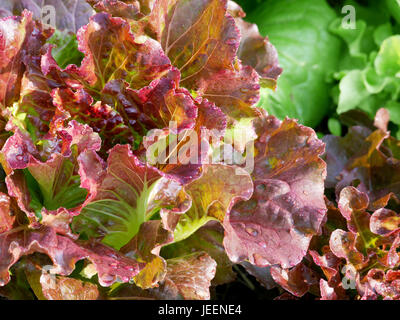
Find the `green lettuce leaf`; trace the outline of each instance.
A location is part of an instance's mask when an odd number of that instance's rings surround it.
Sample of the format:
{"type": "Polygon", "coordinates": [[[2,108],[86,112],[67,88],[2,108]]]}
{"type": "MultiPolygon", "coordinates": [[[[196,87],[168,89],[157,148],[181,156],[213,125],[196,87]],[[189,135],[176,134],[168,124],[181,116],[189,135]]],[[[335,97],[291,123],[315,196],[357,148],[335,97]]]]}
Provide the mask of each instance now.
{"type": "MultiPolygon", "coordinates": [[[[103,237],[103,243],[119,249],[126,244],[137,234],[142,223],[149,220],[158,212],[161,216],[160,210],[180,214],[186,211],[191,203],[187,195],[178,181],[170,179],[157,169],[141,162],[137,157],[133,155],[128,145],[116,145],[109,153],[106,170],[101,171],[94,181],[89,181],[89,177],[83,178],[83,185],[90,190],[86,203],[79,216],[75,217],[72,226],[75,232],[83,233],[90,237],[103,237]]],[[[96,161],[99,168],[101,159],[95,157],[83,154],[79,159],[82,171],[89,171],[96,161]]]]}
{"type": "Polygon", "coordinates": [[[266,88],[261,90],[261,98],[258,106],[262,107],[272,114],[282,119],[286,116],[299,119],[301,123],[310,126],[316,126],[328,111],[331,103],[330,98],[330,92],[331,84],[327,83],[330,74],[336,70],[340,51],[340,41],[328,32],[328,27],[337,14],[329,7],[325,0],[288,0],[278,1],[268,0],[260,4],[257,9],[249,13],[248,20],[257,23],[262,35],[267,36],[278,52],[280,65],[284,71],[278,82],[276,93],[266,88]]]}
{"type": "Polygon", "coordinates": [[[241,200],[249,200],[253,192],[253,183],[249,174],[244,170],[233,166],[219,165],[203,165],[203,174],[201,178],[194,181],[187,186],[186,190],[192,198],[192,206],[185,214],[180,216],[174,235],[174,241],[177,242],[187,238],[197,230],[208,222],[214,220],[223,222],[226,214],[231,210],[235,203],[241,200]]]}

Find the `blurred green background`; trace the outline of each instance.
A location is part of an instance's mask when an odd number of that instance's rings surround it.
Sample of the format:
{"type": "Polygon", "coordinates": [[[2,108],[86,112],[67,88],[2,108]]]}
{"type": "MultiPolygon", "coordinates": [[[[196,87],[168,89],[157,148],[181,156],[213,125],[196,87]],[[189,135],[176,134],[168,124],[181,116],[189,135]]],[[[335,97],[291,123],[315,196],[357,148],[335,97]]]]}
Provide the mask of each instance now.
{"type": "Polygon", "coordinates": [[[393,135],[399,136],[400,114],[400,24],[400,6],[397,0],[332,1],[322,0],[239,0],[238,2],[247,13],[246,20],[257,24],[262,35],[267,36],[278,50],[280,64],[284,71],[279,80],[277,90],[262,89],[261,98],[258,105],[281,119],[286,116],[299,119],[300,122],[317,130],[320,136],[330,133],[337,135],[342,135],[342,124],[347,121],[358,122],[354,117],[368,117],[372,119],[379,108],[384,107],[389,110],[391,118],[390,128],[393,135]]]}

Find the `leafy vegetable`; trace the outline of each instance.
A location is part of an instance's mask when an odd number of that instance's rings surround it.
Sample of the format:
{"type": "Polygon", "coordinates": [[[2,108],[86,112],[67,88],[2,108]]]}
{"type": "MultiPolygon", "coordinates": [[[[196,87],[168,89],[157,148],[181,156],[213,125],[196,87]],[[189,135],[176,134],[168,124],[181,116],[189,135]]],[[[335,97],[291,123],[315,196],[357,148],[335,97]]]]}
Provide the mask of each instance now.
{"type": "MultiPolygon", "coordinates": [[[[57,9],[57,31],[39,21],[42,8],[37,1],[6,2],[7,17],[0,21],[0,71],[1,143],[0,162],[3,170],[0,187],[0,294],[9,297],[24,297],[42,299],[211,299],[212,287],[235,280],[234,265],[240,263],[257,276],[265,276],[263,283],[277,285],[298,296],[317,289],[319,278],[309,278],[317,273],[309,261],[308,249],[322,232],[327,210],[323,195],[326,166],[321,157],[325,146],[313,130],[287,118],[282,121],[256,107],[261,91],[276,87],[282,70],[279,66],[277,52],[268,39],[260,35],[256,26],[243,21],[244,13],[239,6],[226,0],[167,0],[145,1],[94,0],[90,1],[45,1],[57,9]],[[254,168],[247,166],[243,159],[254,160],[254,168]]],[[[313,81],[322,83],[322,75],[334,68],[335,58],[328,58],[313,81]]],[[[320,53],[330,49],[333,57],[337,44],[324,33],[320,53]]],[[[322,14],[334,15],[321,1],[322,14]]],[[[384,133],[385,121],[384,116],[378,124],[384,133]]]]}
{"type": "Polygon", "coordinates": [[[248,201],[239,203],[232,209],[224,223],[226,234],[224,244],[231,261],[239,262],[245,259],[260,267],[278,264],[285,268],[294,266],[300,262],[306,253],[312,235],[317,234],[324,218],[326,209],[323,197],[323,182],[326,174],[325,163],[318,157],[323,151],[324,146],[311,129],[301,126],[294,121],[287,119],[282,122],[271,116],[256,119],[255,125],[258,138],[255,142],[255,167],[252,176],[254,183],[254,192],[252,198],[248,201]]]}
{"type": "Polygon", "coordinates": [[[331,85],[328,80],[337,67],[340,51],[340,42],[327,29],[336,16],[335,12],[330,8],[325,0],[305,0],[299,1],[285,0],[283,1],[264,1],[256,6],[255,10],[249,12],[248,20],[257,23],[261,33],[269,38],[278,51],[280,64],[285,71],[279,80],[276,92],[266,89],[261,89],[261,99],[258,105],[264,108],[282,120],[286,116],[298,119],[303,125],[316,126],[328,112],[330,108],[330,91],[331,85]]]}
{"type": "MultiPolygon", "coordinates": [[[[140,225],[144,222],[150,220],[155,213],[164,208],[175,213],[181,213],[186,211],[190,205],[190,201],[179,183],[165,176],[158,170],[142,163],[130,152],[128,145],[121,146],[117,144],[109,153],[106,172],[99,174],[99,181],[94,181],[95,185],[90,187],[88,199],[79,216],[75,218],[74,227],[75,232],[85,233],[91,237],[105,236],[102,242],[119,249],[138,233],[140,225]]],[[[93,166],[92,161],[82,162],[82,170],[86,171],[86,166],[93,166]]]]}

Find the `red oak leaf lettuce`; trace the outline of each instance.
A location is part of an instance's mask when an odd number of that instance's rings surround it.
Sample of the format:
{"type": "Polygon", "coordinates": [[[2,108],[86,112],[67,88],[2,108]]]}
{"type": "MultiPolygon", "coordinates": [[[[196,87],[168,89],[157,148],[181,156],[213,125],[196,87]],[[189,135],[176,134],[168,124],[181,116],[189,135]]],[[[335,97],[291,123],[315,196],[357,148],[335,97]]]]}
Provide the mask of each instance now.
{"type": "Polygon", "coordinates": [[[49,136],[47,140],[43,140],[41,151],[35,146],[28,135],[18,130],[13,136],[9,138],[1,151],[3,165],[7,174],[6,181],[9,194],[17,198],[19,206],[31,217],[41,212],[43,208],[50,211],[61,211],[68,209],[72,213],[76,212],[85,199],[87,191],[80,187],[79,168],[77,159],[79,154],[86,150],[99,150],[101,145],[101,138],[88,126],[72,121],[67,128],[59,128],[55,135],[49,136]]]}
{"type": "Polygon", "coordinates": [[[327,145],[325,157],[328,167],[328,172],[327,187],[331,188],[335,188],[337,199],[341,190],[347,186],[355,186],[361,191],[367,194],[370,201],[369,205],[371,210],[385,207],[391,196],[400,197],[400,178],[399,173],[400,157],[398,151],[398,140],[391,136],[387,128],[388,119],[387,110],[381,108],[377,113],[375,120],[375,125],[377,129],[373,131],[366,127],[362,126],[357,126],[350,128],[349,133],[344,137],[325,136],[324,140],[327,145]],[[357,148],[353,148],[356,144],[357,148]]]}
{"type": "Polygon", "coordinates": [[[340,211],[347,221],[347,231],[342,229],[338,229],[332,232],[330,239],[330,248],[335,255],[346,260],[348,273],[347,277],[354,283],[353,289],[357,289],[361,297],[365,298],[370,297],[375,299],[379,296],[397,298],[395,293],[389,293],[385,291],[391,289],[391,280],[386,283],[385,271],[391,273],[399,266],[400,258],[397,251],[400,244],[399,229],[396,224],[397,214],[391,210],[385,209],[380,209],[371,214],[367,210],[369,206],[369,200],[367,195],[359,191],[353,187],[346,187],[340,193],[339,207],[340,211]]]}
{"type": "MultiPolygon", "coordinates": [[[[323,190],[327,165],[319,158],[325,148],[313,130],[288,119],[280,121],[255,107],[261,86],[275,88],[280,72],[276,51],[268,39],[261,36],[256,27],[242,20],[244,14],[240,7],[227,0],[91,0],[47,1],[24,0],[17,3],[7,3],[4,9],[17,14],[24,7],[33,11],[0,20],[0,101],[2,112],[0,123],[0,162],[5,173],[0,178],[0,218],[0,291],[10,297],[35,295],[39,299],[211,299],[210,287],[234,281],[233,265],[239,262],[269,288],[278,284],[295,296],[321,293],[322,298],[341,298],[338,267],[348,256],[336,248],[321,254],[320,243],[327,245],[326,208],[323,190]],[[54,48],[53,30],[35,20],[42,14],[39,4],[56,6],[57,27],[72,35],[71,45],[54,48]],[[246,167],[239,160],[245,156],[254,159],[254,169],[246,167]],[[73,48],[83,59],[63,59],[73,48]],[[236,140],[235,129],[246,129],[250,134],[236,140]],[[225,164],[225,151],[238,158],[225,164]],[[307,254],[313,236],[312,253],[307,254]],[[98,12],[93,16],[89,4],[98,12]]],[[[390,239],[392,245],[384,248],[385,254],[375,256],[385,274],[360,279],[359,287],[370,294],[394,297],[395,278],[385,269],[397,267],[399,217],[388,208],[372,214],[369,235],[375,232],[378,239],[390,239]]],[[[365,253],[357,247],[352,209],[340,201],[339,208],[346,221],[356,257],[365,253]]],[[[387,139],[386,119],[382,117],[376,124],[386,139],[385,148],[397,153],[393,140],[387,139]]],[[[356,160],[364,166],[369,159],[356,160]]],[[[359,256],[361,263],[369,260],[359,256]]]]}

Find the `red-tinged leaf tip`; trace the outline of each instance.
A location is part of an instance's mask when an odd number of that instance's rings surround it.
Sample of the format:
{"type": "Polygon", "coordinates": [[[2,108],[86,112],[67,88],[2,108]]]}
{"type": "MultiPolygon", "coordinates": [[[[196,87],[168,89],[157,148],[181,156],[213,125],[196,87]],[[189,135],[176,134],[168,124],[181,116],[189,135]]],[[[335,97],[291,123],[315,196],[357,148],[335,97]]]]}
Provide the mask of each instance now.
{"type": "Polygon", "coordinates": [[[337,257],[341,258],[345,258],[349,260],[353,265],[357,266],[361,265],[365,262],[365,258],[362,253],[357,250],[355,246],[356,244],[356,237],[353,233],[344,231],[345,230],[336,229],[338,230],[333,231],[330,238],[330,243],[329,245],[332,251],[337,257]]]}
{"type": "Polygon", "coordinates": [[[310,250],[309,252],[315,264],[319,266],[322,270],[325,276],[328,281],[328,285],[334,288],[340,284],[341,282],[340,270],[339,270],[343,260],[339,258],[331,252],[329,248],[327,249],[330,251],[325,252],[321,257],[315,250],[310,250]]]}
{"type": "Polygon", "coordinates": [[[136,20],[141,18],[145,15],[141,11],[141,4],[137,1],[130,1],[130,3],[125,2],[116,0],[87,0],[93,7],[96,11],[101,12],[106,12],[110,13],[113,17],[121,17],[125,19],[129,19],[136,20]]]}
{"type": "Polygon", "coordinates": [[[384,131],[385,133],[388,129],[388,125],[390,118],[390,114],[388,110],[384,108],[380,108],[377,112],[375,116],[374,122],[374,126],[380,130],[384,131]]]}
{"type": "Polygon", "coordinates": [[[274,46],[269,42],[268,38],[265,38],[260,35],[257,25],[246,22],[240,18],[236,18],[236,22],[241,34],[241,42],[237,53],[238,57],[244,65],[252,66],[260,76],[260,82],[263,87],[268,87],[272,89],[276,89],[277,81],[283,70],[283,69],[279,67],[278,54],[274,46]]]}
{"type": "Polygon", "coordinates": [[[348,296],[346,295],[346,291],[341,287],[340,286],[336,287],[331,287],[326,280],[322,279],[320,279],[320,287],[321,299],[319,300],[349,300],[348,296]]]}
{"type": "Polygon", "coordinates": [[[373,233],[383,236],[388,236],[394,233],[399,230],[400,226],[400,217],[397,213],[392,210],[382,208],[375,211],[372,215],[370,221],[370,228],[373,233]]]}
{"type": "Polygon", "coordinates": [[[369,202],[368,196],[366,194],[359,191],[353,187],[347,187],[341,190],[338,206],[342,214],[347,220],[351,220],[351,216],[354,211],[364,211],[367,209],[369,202]]]}

